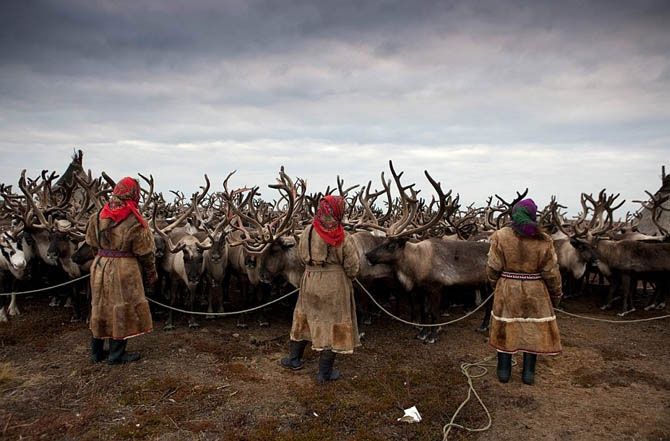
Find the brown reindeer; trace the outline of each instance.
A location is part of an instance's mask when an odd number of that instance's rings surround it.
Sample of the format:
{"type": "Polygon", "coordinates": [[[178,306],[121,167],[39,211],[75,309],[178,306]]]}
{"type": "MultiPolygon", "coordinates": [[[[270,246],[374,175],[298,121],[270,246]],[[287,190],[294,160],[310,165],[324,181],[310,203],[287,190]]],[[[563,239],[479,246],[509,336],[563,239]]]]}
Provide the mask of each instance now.
{"type": "MultiPolygon", "coordinates": [[[[179,292],[185,290],[188,294],[187,307],[191,310],[195,309],[196,291],[201,280],[203,272],[203,252],[212,247],[212,242],[205,232],[199,233],[188,226],[182,227],[178,226],[190,216],[209,190],[210,185],[209,178],[205,175],[206,185],[202,189],[201,193],[193,195],[190,206],[181,216],[169,225],[159,229],[156,223],[156,216],[152,216],[153,229],[162,237],[168,250],[162,262],[162,268],[168,276],[168,283],[170,306],[175,306],[179,292]]],[[[164,329],[169,330],[174,329],[173,313],[170,309],[164,329]]],[[[200,327],[194,315],[190,315],[188,323],[190,328],[200,327]]],[[[154,211],[158,210],[155,205],[154,211]]]]}
{"type": "MultiPolygon", "coordinates": [[[[431,218],[420,226],[411,226],[418,209],[417,191],[413,189],[413,184],[404,187],[400,181],[402,174],[396,173],[390,160],[390,168],[401,198],[402,216],[386,229],[386,237],[383,243],[366,254],[367,259],[373,264],[383,263],[392,266],[396,276],[407,292],[413,291],[426,296],[427,302],[422,302],[421,321],[427,323],[437,323],[443,288],[461,286],[480,286],[486,284],[485,266],[487,261],[488,243],[461,241],[446,241],[439,238],[430,238],[415,242],[410,241],[412,236],[423,232],[438,224],[453,202],[450,190],[446,195],[439,184],[427,172],[423,172],[437,193],[438,208],[431,218]]],[[[422,328],[417,338],[433,344],[437,339],[437,328],[422,328]]]]}
{"type": "MultiPolygon", "coordinates": [[[[663,291],[667,289],[668,279],[670,272],[670,242],[627,240],[613,240],[608,238],[608,234],[613,230],[613,211],[624,202],[615,207],[611,207],[619,194],[609,196],[602,190],[597,201],[590,195],[582,194],[582,202],[583,212],[578,221],[574,226],[577,233],[576,237],[585,251],[591,253],[591,260],[596,263],[600,272],[608,278],[610,285],[607,302],[602,309],[610,308],[614,300],[614,294],[619,288],[622,292],[622,312],[618,315],[623,316],[635,311],[633,297],[638,281],[642,278],[655,281],[657,285],[663,291]],[[593,212],[591,221],[585,226],[585,219],[589,211],[593,212]]],[[[663,200],[659,200],[655,203],[662,204],[663,200]]]]}
{"type": "MultiPolygon", "coordinates": [[[[76,183],[72,183],[69,188],[55,194],[52,190],[52,181],[59,176],[44,170],[41,175],[41,183],[27,179],[23,169],[19,182],[19,187],[24,195],[28,214],[23,217],[24,225],[24,232],[29,233],[34,244],[33,251],[50,267],[56,267],[61,271],[50,271],[50,277],[56,281],[77,278],[81,276],[85,270],[85,265],[78,264],[73,258],[84,243],[85,222],[94,207],[86,196],[76,206],[72,202],[71,197],[76,183]]],[[[66,306],[74,306],[73,320],[80,320],[86,312],[85,296],[79,295],[80,289],[85,292],[85,282],[78,286],[72,285],[71,294],[67,296],[66,306]]],[[[52,297],[51,305],[56,306],[56,297],[52,297]]]]}
{"type": "MultiPolygon", "coordinates": [[[[272,285],[281,277],[295,287],[299,286],[304,267],[297,257],[295,250],[296,213],[302,211],[305,198],[306,183],[299,179],[294,182],[281,167],[277,183],[268,186],[280,192],[280,198],[272,205],[257,200],[258,187],[238,189],[234,191],[228,190],[228,180],[233,173],[229,174],[224,183],[223,197],[229,210],[228,216],[232,219],[230,225],[235,231],[227,236],[229,247],[229,273],[238,279],[242,304],[247,305],[252,300],[263,302],[267,300],[271,292],[272,285]]],[[[259,325],[264,326],[270,325],[262,312],[259,316],[259,325]]],[[[239,317],[237,326],[245,326],[244,317],[239,317]]]]}

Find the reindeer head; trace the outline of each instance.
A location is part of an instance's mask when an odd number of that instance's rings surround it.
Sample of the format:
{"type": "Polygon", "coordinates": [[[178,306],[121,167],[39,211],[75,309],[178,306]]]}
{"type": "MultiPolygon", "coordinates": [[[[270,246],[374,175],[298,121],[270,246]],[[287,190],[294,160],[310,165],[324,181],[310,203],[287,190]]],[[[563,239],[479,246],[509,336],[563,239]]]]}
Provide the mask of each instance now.
{"type": "Polygon", "coordinates": [[[203,252],[210,247],[201,245],[197,240],[192,243],[186,243],[182,250],[184,267],[188,282],[194,284],[199,283],[203,272],[203,252]]]}
{"type": "Polygon", "coordinates": [[[400,196],[401,216],[389,226],[382,229],[386,231],[386,240],[381,244],[366,254],[367,259],[373,264],[382,263],[391,263],[397,260],[402,254],[408,240],[429,230],[439,224],[444,218],[445,214],[454,209],[457,200],[451,197],[451,191],[444,193],[439,182],[435,181],[428,172],[423,172],[437,193],[437,199],[427,207],[431,213],[423,213],[419,206],[418,191],[413,188],[415,184],[411,184],[406,186],[402,185],[400,179],[404,172],[396,173],[391,160],[389,162],[391,172],[400,196]],[[433,211],[432,207],[437,203],[437,209],[433,211]],[[417,216],[420,212],[422,216],[417,216]],[[416,220],[420,217],[421,221],[416,220]]]}
{"type": "Polygon", "coordinates": [[[403,252],[405,245],[409,239],[409,237],[405,236],[403,237],[392,237],[388,238],[381,244],[365,254],[366,257],[371,264],[392,263],[399,259],[403,252]]]}
{"type": "MultiPolygon", "coordinates": [[[[175,236],[176,244],[168,234],[178,227],[181,223],[188,219],[209,190],[210,184],[208,177],[205,175],[206,184],[200,193],[192,195],[191,204],[187,210],[178,217],[175,221],[163,228],[158,228],[156,221],[156,215],[159,204],[154,204],[152,219],[152,224],[154,232],[162,239],[167,251],[175,255],[177,261],[176,266],[183,266],[184,273],[181,275],[186,277],[186,281],[192,285],[197,284],[200,280],[203,270],[203,252],[212,248],[212,243],[209,238],[201,242],[199,238],[192,234],[189,228],[175,236]]],[[[179,267],[175,269],[179,272],[179,267]]]]}
{"type": "Polygon", "coordinates": [[[260,271],[259,273],[261,281],[265,283],[271,283],[277,275],[281,274],[287,265],[288,255],[289,250],[293,249],[297,243],[294,237],[288,236],[277,238],[265,251],[265,252],[259,255],[260,265],[259,264],[260,271]]]}
{"type": "Polygon", "coordinates": [[[27,264],[23,251],[18,248],[17,240],[10,234],[5,232],[0,240],[0,255],[6,260],[7,264],[5,269],[9,270],[16,279],[23,279],[27,264]]]}

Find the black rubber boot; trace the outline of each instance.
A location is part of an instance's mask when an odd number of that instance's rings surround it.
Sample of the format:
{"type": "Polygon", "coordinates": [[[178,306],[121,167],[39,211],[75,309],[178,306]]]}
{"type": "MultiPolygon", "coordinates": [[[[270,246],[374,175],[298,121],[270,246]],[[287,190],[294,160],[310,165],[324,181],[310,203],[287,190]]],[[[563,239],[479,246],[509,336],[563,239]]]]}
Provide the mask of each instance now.
{"type": "Polygon", "coordinates": [[[307,342],[306,340],[299,341],[295,341],[291,340],[289,343],[289,356],[281,359],[281,366],[293,370],[299,370],[304,367],[304,363],[302,359],[307,342]]]}
{"type": "Polygon", "coordinates": [[[534,385],[535,365],[536,367],[537,354],[525,353],[523,355],[523,367],[522,380],[524,384],[530,385],[534,385]]]}
{"type": "Polygon", "coordinates": [[[90,346],[91,350],[90,357],[91,362],[96,363],[103,361],[107,356],[104,350],[104,339],[99,339],[92,337],[90,346]]]}
{"type": "Polygon", "coordinates": [[[323,350],[320,355],[319,362],[319,370],[317,376],[317,381],[319,384],[323,384],[327,381],[332,381],[336,380],[340,378],[340,372],[333,367],[335,359],[336,354],[330,350],[323,350]]]}
{"type": "Polygon", "coordinates": [[[512,354],[497,352],[497,374],[498,378],[501,383],[507,383],[511,376],[512,358],[512,354]]]}
{"type": "Polygon", "coordinates": [[[140,353],[128,353],[125,351],[127,343],[127,340],[118,340],[110,339],[109,344],[110,348],[108,360],[108,364],[112,365],[121,364],[132,362],[136,361],[140,359],[140,353]]]}

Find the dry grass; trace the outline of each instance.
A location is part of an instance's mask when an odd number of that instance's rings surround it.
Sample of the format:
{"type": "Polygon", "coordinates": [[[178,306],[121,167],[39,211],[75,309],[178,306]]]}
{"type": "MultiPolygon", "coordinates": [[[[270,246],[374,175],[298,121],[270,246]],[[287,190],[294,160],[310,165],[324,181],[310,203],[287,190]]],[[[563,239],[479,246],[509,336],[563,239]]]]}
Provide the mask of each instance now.
{"type": "MultiPolygon", "coordinates": [[[[366,330],[368,338],[353,356],[337,356],[336,365],[343,373],[342,380],[319,387],[315,382],[318,354],[307,349],[305,369],[294,373],[280,368],[277,363],[286,350],[290,313],[274,318],[271,328],[236,329],[233,320],[207,321],[199,331],[188,330],[182,316],[177,319],[177,330],[169,332],[158,331],[131,341],[128,349],[142,351],[142,361],[126,366],[92,365],[87,358],[89,334],[84,324],[69,324],[69,312],[29,303],[24,306],[25,313],[0,329],[0,438],[15,439],[138,440],[178,441],[185,440],[318,440],[421,441],[439,439],[442,428],[468,392],[459,368],[461,362],[479,360],[490,354],[484,336],[473,331],[481,316],[442,332],[439,343],[429,346],[412,339],[416,330],[380,319],[366,330]],[[424,419],[420,424],[397,423],[403,409],[416,405],[424,419]]],[[[627,329],[622,337],[603,324],[594,325],[571,320],[561,323],[566,352],[555,361],[539,360],[536,387],[522,386],[518,367],[514,369],[512,382],[501,386],[491,374],[476,381],[477,388],[494,415],[493,429],[481,435],[454,430],[449,440],[543,438],[605,440],[614,430],[635,439],[667,439],[670,435],[669,403],[670,383],[670,356],[666,351],[670,329],[657,323],[627,329]]],[[[466,406],[457,422],[476,427],[486,422],[480,408],[473,404],[466,406]]],[[[589,304],[578,305],[588,314],[589,304]]]]}
{"type": "Polygon", "coordinates": [[[10,362],[6,362],[4,363],[0,363],[0,391],[4,391],[10,388],[16,387],[18,385],[22,382],[21,378],[18,374],[16,368],[15,369],[10,362]]]}

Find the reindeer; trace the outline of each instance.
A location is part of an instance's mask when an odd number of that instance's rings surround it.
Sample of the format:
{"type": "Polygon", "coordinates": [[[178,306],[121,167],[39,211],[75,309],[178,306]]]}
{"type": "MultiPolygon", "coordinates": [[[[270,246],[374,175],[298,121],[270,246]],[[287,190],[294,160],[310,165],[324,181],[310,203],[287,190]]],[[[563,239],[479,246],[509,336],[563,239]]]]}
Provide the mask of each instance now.
{"type": "MultiPolygon", "coordinates": [[[[391,265],[380,263],[374,265],[369,262],[365,255],[383,243],[385,239],[384,233],[386,227],[382,226],[392,218],[393,203],[391,193],[391,181],[385,179],[383,171],[381,177],[382,189],[371,191],[372,181],[362,188],[355,197],[349,200],[348,221],[343,222],[346,228],[353,230],[351,237],[359,256],[359,271],[357,278],[362,285],[375,292],[389,293],[388,302],[393,302],[393,293],[403,291],[391,265]],[[386,200],[386,212],[375,211],[375,205],[378,198],[383,196],[386,200]],[[361,209],[356,214],[357,201],[361,209]]],[[[370,325],[372,321],[370,310],[370,300],[367,294],[362,291],[358,284],[353,285],[358,315],[359,324],[370,325]]],[[[343,198],[347,193],[342,191],[342,186],[338,177],[338,187],[343,198]]],[[[412,297],[408,295],[413,313],[412,297]]],[[[395,301],[396,311],[398,303],[395,301]]]]}
{"type": "MultiPolygon", "coordinates": [[[[5,291],[5,287],[9,287],[13,292],[16,285],[16,281],[24,279],[26,267],[26,261],[23,251],[19,249],[17,241],[10,232],[4,232],[0,238],[0,291],[5,291]]],[[[7,313],[11,316],[19,315],[20,312],[18,308],[15,295],[11,295],[11,299],[6,312],[4,298],[0,304],[0,322],[7,322],[7,313]]]]}
{"type": "MultiPolygon", "coordinates": [[[[170,306],[176,306],[178,290],[185,289],[188,294],[187,306],[193,311],[195,307],[196,291],[201,280],[203,272],[203,252],[211,248],[212,244],[210,239],[188,227],[178,227],[193,211],[202,200],[208,191],[211,183],[205,174],[206,185],[202,189],[201,193],[193,195],[190,208],[171,224],[163,228],[159,228],[156,223],[156,216],[157,206],[154,207],[154,214],[152,218],[153,229],[164,239],[168,252],[162,262],[162,268],[168,275],[170,306]]],[[[169,330],[174,329],[172,309],[170,310],[164,329],[169,330]]],[[[199,327],[194,315],[190,315],[188,323],[189,328],[195,328],[199,327]]]]}
{"type": "MultiPolygon", "coordinates": [[[[590,254],[591,260],[596,263],[599,270],[608,278],[610,285],[607,302],[602,309],[610,308],[614,300],[613,294],[619,287],[623,294],[622,311],[619,315],[624,316],[634,311],[633,297],[639,278],[645,278],[655,281],[662,291],[667,289],[667,281],[670,270],[670,242],[625,240],[615,241],[607,238],[607,234],[613,230],[613,211],[622,205],[611,207],[619,195],[606,195],[604,188],[599,195],[598,201],[593,200],[592,195],[583,194],[581,199],[583,211],[580,217],[574,226],[576,232],[575,239],[580,242],[583,249],[590,254]],[[584,224],[588,211],[593,211],[592,219],[585,228],[584,224]]],[[[659,199],[654,201],[660,206],[664,200],[659,199]]]]}
{"type": "MultiPolygon", "coordinates": [[[[408,229],[418,209],[417,191],[413,189],[414,184],[404,186],[399,182],[403,173],[397,174],[390,160],[391,171],[400,195],[403,212],[401,218],[386,229],[386,238],[382,244],[366,254],[367,259],[373,264],[383,263],[391,265],[398,279],[406,291],[418,290],[427,293],[428,301],[423,303],[421,320],[425,323],[435,323],[439,315],[442,291],[445,287],[486,285],[486,266],[489,243],[462,241],[446,241],[439,238],[430,238],[415,242],[409,241],[412,236],[428,230],[438,224],[453,202],[450,190],[446,195],[439,184],[425,171],[425,175],[437,193],[438,209],[425,224],[408,229]]],[[[434,328],[422,328],[416,337],[428,343],[436,343],[438,329],[434,328]]]]}
{"type": "MultiPolygon", "coordinates": [[[[274,208],[265,214],[261,213],[261,205],[253,203],[259,187],[237,189],[233,192],[228,189],[228,180],[233,173],[229,174],[224,183],[224,191],[223,196],[229,209],[228,215],[232,218],[230,225],[235,231],[228,235],[230,274],[235,274],[240,284],[240,293],[243,300],[249,300],[252,296],[264,302],[270,294],[272,284],[281,276],[295,287],[299,287],[304,267],[297,257],[295,249],[295,213],[301,210],[305,195],[306,183],[299,179],[295,184],[281,166],[278,182],[268,186],[279,191],[281,198],[274,204],[274,208]],[[249,287],[254,295],[248,295],[249,287]],[[280,207],[281,202],[286,205],[280,207]],[[243,193],[248,194],[242,198],[243,193]]],[[[259,315],[259,324],[264,327],[269,324],[263,315],[259,315]]],[[[239,317],[238,326],[245,326],[244,317],[239,317]]]]}
{"type": "MultiPolygon", "coordinates": [[[[89,214],[92,207],[87,197],[77,208],[71,205],[72,186],[60,193],[60,197],[54,196],[51,187],[51,182],[58,176],[54,173],[47,177],[47,171],[42,171],[42,183],[37,185],[36,181],[28,182],[23,169],[19,182],[19,187],[24,195],[26,203],[22,219],[24,223],[24,233],[29,233],[35,246],[28,253],[32,259],[34,251],[49,267],[57,267],[62,271],[52,274],[56,280],[64,278],[74,279],[82,276],[82,269],[72,258],[83,243],[85,237],[83,231],[85,223],[84,217],[89,214]],[[35,195],[39,204],[35,200],[35,195]]],[[[65,306],[74,306],[73,320],[80,320],[84,306],[78,293],[79,289],[74,284],[65,306]]],[[[52,296],[51,306],[56,306],[56,298],[52,296]]]]}
{"type": "MultiPolygon", "coordinates": [[[[212,244],[211,248],[204,250],[203,255],[203,268],[204,276],[203,291],[207,293],[208,307],[207,313],[223,312],[223,291],[224,283],[228,266],[229,252],[229,248],[226,241],[228,220],[227,216],[217,224],[213,232],[210,228],[207,221],[203,220],[198,207],[195,207],[196,216],[200,224],[207,234],[212,244]]],[[[216,317],[213,315],[206,315],[207,320],[216,317]]]]}
{"type": "Polygon", "coordinates": [[[567,208],[557,203],[556,196],[552,196],[550,202],[541,213],[538,224],[550,234],[555,249],[564,287],[563,286],[564,295],[569,296],[576,295],[580,282],[583,281],[591,258],[589,251],[585,249],[581,242],[577,241],[574,233],[571,233],[566,230],[566,223],[563,216],[558,209],[567,208]]]}
{"type": "MultiPolygon", "coordinates": [[[[637,232],[633,232],[631,239],[649,243],[663,242],[667,243],[670,242],[670,231],[661,225],[660,220],[664,211],[670,211],[670,207],[667,203],[670,199],[670,195],[663,197],[659,194],[658,196],[652,195],[649,191],[645,191],[650,198],[650,201],[634,201],[642,204],[642,206],[651,212],[651,221],[656,226],[658,234],[653,236],[647,235],[637,232]]],[[[645,310],[658,309],[664,309],[666,305],[665,300],[670,290],[670,282],[667,277],[660,277],[652,276],[651,280],[655,287],[655,292],[653,300],[645,308],[645,310]]],[[[643,277],[643,281],[645,284],[650,280],[643,277]]],[[[640,222],[638,217],[637,223],[640,222]]]]}

